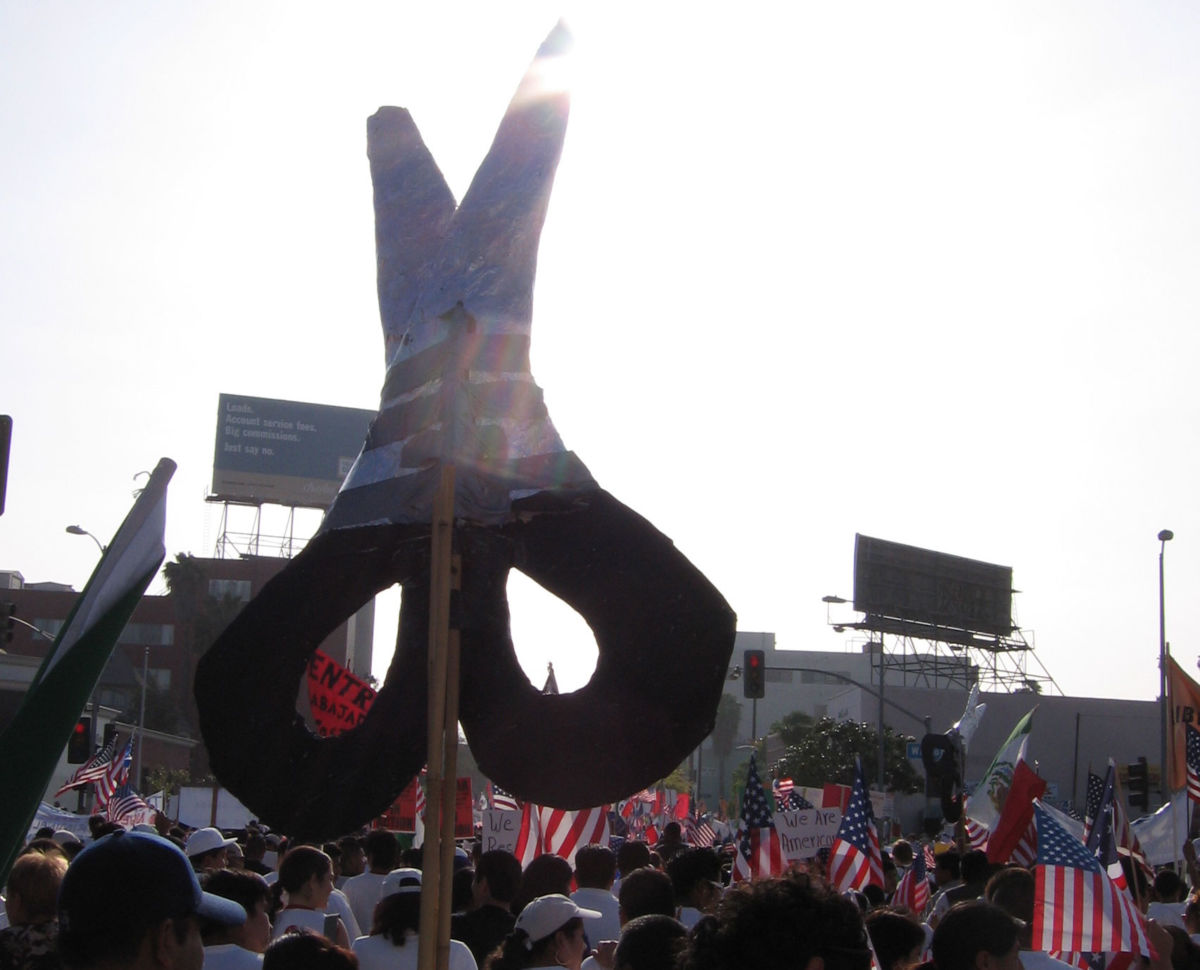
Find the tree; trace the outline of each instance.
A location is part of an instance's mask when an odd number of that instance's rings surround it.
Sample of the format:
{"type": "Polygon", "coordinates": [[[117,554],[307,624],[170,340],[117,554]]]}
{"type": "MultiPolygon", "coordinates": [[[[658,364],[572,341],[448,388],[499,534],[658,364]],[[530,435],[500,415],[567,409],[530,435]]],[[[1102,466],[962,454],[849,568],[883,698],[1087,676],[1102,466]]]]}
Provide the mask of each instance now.
{"type": "MultiPolygon", "coordinates": [[[[853,784],[856,758],[861,758],[865,775],[870,782],[878,777],[879,738],[877,730],[866,723],[839,721],[824,717],[806,727],[794,714],[774,726],[788,745],[777,767],[780,774],[791,778],[797,786],[819,787],[826,783],[853,784]]],[[[884,784],[886,790],[913,793],[923,790],[923,781],[906,757],[906,745],[911,738],[897,734],[885,725],[885,761],[884,784]]]]}

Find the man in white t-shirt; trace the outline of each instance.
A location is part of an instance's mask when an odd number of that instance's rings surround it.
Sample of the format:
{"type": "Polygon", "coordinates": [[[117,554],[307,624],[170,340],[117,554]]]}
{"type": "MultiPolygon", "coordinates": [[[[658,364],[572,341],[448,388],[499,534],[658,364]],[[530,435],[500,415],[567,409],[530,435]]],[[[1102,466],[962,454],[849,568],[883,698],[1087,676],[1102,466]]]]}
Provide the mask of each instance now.
{"type": "Polygon", "coordinates": [[[384,878],[398,865],[399,847],[394,834],[384,829],[375,829],[367,835],[364,846],[369,866],[368,870],[347,880],[341,890],[348,902],[362,934],[369,934],[372,926],[374,910],[380,898],[380,891],[384,878]]]}

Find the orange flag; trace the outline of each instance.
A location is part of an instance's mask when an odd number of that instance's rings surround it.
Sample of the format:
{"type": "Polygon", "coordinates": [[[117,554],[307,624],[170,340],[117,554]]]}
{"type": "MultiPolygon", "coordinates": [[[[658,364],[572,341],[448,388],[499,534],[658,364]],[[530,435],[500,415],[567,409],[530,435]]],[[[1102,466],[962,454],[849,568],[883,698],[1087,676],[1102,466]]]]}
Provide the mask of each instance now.
{"type": "Polygon", "coordinates": [[[1167,667],[1167,684],[1170,725],[1168,760],[1169,766],[1168,783],[1171,791],[1179,790],[1186,785],[1186,724],[1200,729],[1200,686],[1186,674],[1169,654],[1166,659],[1167,667]]]}

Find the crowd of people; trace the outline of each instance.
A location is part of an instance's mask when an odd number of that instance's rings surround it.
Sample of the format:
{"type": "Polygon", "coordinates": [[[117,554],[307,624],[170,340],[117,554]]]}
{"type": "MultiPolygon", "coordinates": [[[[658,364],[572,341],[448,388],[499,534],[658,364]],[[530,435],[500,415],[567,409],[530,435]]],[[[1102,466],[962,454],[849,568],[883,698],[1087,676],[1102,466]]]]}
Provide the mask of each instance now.
{"type": "MultiPolygon", "coordinates": [[[[1036,877],[1025,867],[989,865],[985,853],[939,846],[929,878],[929,903],[920,913],[892,903],[891,894],[914,858],[913,846],[902,840],[885,852],[884,883],[861,892],[837,893],[825,882],[819,859],[776,876],[732,884],[721,852],[672,839],[653,847],[636,840],[578,848],[572,863],[555,855],[540,855],[525,868],[506,850],[481,851],[477,842],[455,849],[449,948],[444,957],[449,970],[767,970],[1063,970],[1076,965],[1032,949],[1036,877]]],[[[39,831],[12,865],[5,889],[6,926],[0,930],[0,970],[411,970],[417,966],[422,895],[421,850],[403,847],[395,832],[376,829],[321,845],[292,844],[254,826],[239,832],[99,826],[86,843],[65,832],[39,831]]],[[[1141,892],[1153,952],[1133,970],[1200,970],[1200,902],[1190,900],[1187,881],[1166,869],[1141,892]]]]}

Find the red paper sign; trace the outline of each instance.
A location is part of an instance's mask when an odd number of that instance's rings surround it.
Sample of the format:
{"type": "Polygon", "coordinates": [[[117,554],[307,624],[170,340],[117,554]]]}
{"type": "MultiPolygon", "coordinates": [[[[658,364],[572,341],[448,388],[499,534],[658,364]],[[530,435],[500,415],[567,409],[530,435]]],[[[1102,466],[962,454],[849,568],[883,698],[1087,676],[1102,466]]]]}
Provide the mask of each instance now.
{"type": "Polygon", "coordinates": [[[318,734],[324,737],[334,736],[351,729],[361,723],[376,695],[376,691],[364,681],[318,649],[310,660],[308,670],[308,691],[310,704],[318,734]]]}

